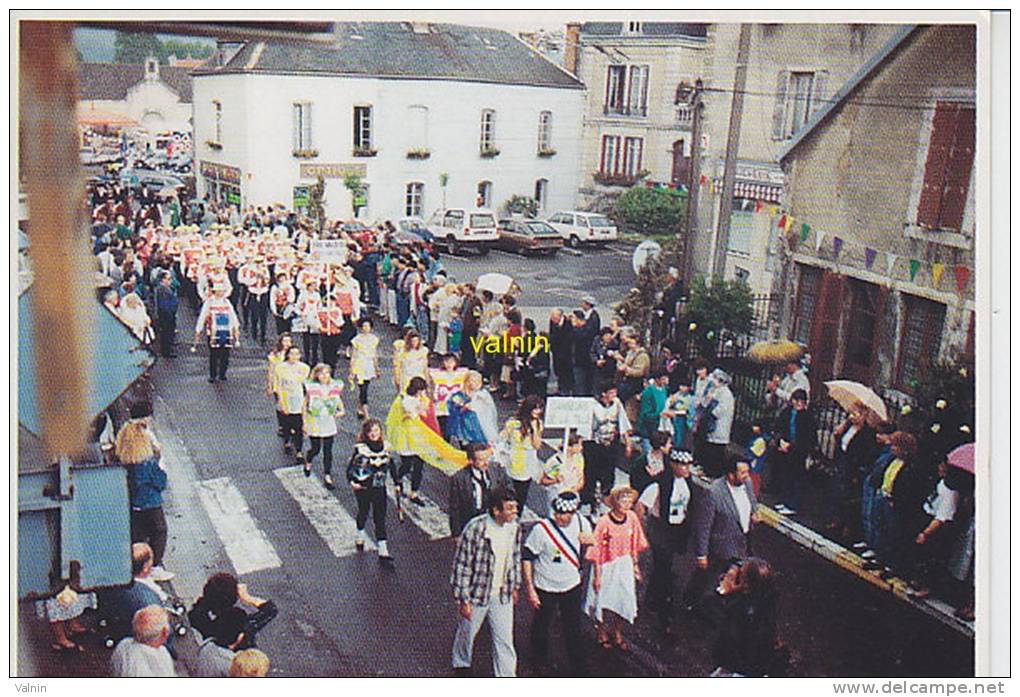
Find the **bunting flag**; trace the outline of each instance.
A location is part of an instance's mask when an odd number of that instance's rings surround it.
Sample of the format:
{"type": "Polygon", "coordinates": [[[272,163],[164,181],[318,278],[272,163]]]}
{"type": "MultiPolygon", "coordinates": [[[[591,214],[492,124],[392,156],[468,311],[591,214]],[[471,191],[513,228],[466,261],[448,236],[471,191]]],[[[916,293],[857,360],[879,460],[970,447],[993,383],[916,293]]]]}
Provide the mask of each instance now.
{"type": "Polygon", "coordinates": [[[781,229],[785,229],[787,217],[784,213],[779,219],[777,225],[777,227],[781,229]]]}
{"type": "Polygon", "coordinates": [[[931,274],[933,287],[938,288],[940,281],[945,269],[945,263],[933,263],[931,274]]]}
{"type": "Polygon", "coordinates": [[[915,278],[920,267],[920,261],[912,258],[909,262],[910,276],[910,280],[914,281],[915,278]]]}
{"type": "Polygon", "coordinates": [[[843,245],[843,239],[838,236],[833,236],[833,253],[835,257],[838,257],[842,249],[843,245]]]}
{"type": "Polygon", "coordinates": [[[825,236],[824,232],[816,229],[815,234],[816,234],[815,245],[815,249],[816,253],[820,251],[820,247],[822,246],[825,236]]]}
{"type": "Polygon", "coordinates": [[[807,239],[809,232],[810,228],[807,223],[803,223],[801,226],[799,238],[802,243],[807,239]]]}
{"type": "Polygon", "coordinates": [[[870,270],[874,263],[877,253],[875,249],[869,248],[865,248],[865,264],[867,269],[870,270]]]}
{"type": "Polygon", "coordinates": [[[795,220],[791,215],[787,214],[784,228],[784,232],[789,235],[791,230],[794,226],[795,220]]]}
{"type": "Polygon", "coordinates": [[[706,184],[707,180],[707,176],[703,174],[700,176],[699,183],[702,187],[706,184]]]}
{"type": "Polygon", "coordinates": [[[754,203],[754,207],[755,213],[760,213],[762,209],[762,204],[761,200],[756,200],[754,203]]]}
{"type": "Polygon", "coordinates": [[[898,259],[897,255],[889,253],[886,253],[887,275],[892,276],[893,271],[898,259]]]}
{"type": "Polygon", "coordinates": [[[957,290],[962,294],[966,288],[969,278],[969,268],[962,265],[957,265],[954,270],[955,274],[957,290]]]}

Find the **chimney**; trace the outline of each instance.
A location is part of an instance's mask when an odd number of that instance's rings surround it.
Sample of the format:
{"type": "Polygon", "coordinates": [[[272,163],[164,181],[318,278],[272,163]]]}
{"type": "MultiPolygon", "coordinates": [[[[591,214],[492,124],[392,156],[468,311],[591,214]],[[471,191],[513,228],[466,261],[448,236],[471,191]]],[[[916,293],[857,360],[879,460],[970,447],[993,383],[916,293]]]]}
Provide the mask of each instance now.
{"type": "Polygon", "coordinates": [[[411,24],[412,32],[415,34],[428,34],[431,32],[431,28],[430,23],[421,21],[413,21],[409,24],[411,24]]]}
{"type": "Polygon", "coordinates": [[[579,56],[578,47],[581,27],[581,23],[568,23],[566,26],[564,52],[564,68],[571,74],[576,76],[579,62],[579,56]]]}

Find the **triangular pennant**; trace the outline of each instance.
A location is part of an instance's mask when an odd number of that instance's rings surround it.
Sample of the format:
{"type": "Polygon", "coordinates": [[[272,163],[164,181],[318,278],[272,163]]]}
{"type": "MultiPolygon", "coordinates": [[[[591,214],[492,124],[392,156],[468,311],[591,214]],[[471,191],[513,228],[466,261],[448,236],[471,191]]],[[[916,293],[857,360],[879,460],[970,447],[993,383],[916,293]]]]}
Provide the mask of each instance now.
{"type": "Polygon", "coordinates": [[[815,232],[816,237],[815,242],[815,251],[818,252],[823,243],[825,236],[824,232],[816,229],[815,232]]]}
{"type": "Polygon", "coordinates": [[[875,249],[869,248],[865,248],[865,260],[866,268],[870,270],[874,263],[877,253],[875,249]]]}
{"type": "Polygon", "coordinates": [[[777,225],[777,227],[781,229],[785,229],[786,225],[787,216],[784,214],[779,219],[777,225]]]}
{"type": "Polygon", "coordinates": [[[834,256],[838,257],[842,249],[843,243],[843,239],[837,236],[833,236],[833,252],[834,256]]]}
{"type": "Polygon", "coordinates": [[[760,213],[762,209],[762,203],[760,200],[756,200],[754,206],[755,213],[760,213]]]}
{"type": "Polygon", "coordinates": [[[887,275],[891,277],[895,266],[898,260],[898,256],[890,253],[886,253],[887,275]]]}
{"type": "Polygon", "coordinates": [[[909,262],[910,278],[911,281],[915,281],[914,280],[920,267],[920,261],[912,258],[909,262]]]}
{"type": "Polygon", "coordinates": [[[969,278],[970,271],[968,267],[961,265],[957,265],[954,270],[955,274],[957,290],[961,293],[966,289],[969,278]]]}
{"type": "Polygon", "coordinates": [[[932,283],[933,287],[938,288],[940,281],[945,269],[945,263],[932,263],[932,270],[931,274],[932,278],[932,283]]]}
{"type": "Polygon", "coordinates": [[[702,186],[704,186],[708,180],[706,175],[703,174],[700,176],[699,183],[702,186]]]}
{"type": "Polygon", "coordinates": [[[799,238],[802,243],[807,239],[810,229],[809,225],[806,222],[801,225],[800,231],[799,238]]]}

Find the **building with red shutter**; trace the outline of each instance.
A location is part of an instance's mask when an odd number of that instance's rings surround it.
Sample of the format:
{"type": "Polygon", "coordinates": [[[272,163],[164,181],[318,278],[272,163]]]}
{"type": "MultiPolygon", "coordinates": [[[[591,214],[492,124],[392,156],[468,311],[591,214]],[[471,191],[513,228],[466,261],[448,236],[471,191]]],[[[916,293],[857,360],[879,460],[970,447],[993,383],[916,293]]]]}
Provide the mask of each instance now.
{"type": "Polygon", "coordinates": [[[975,101],[976,63],[976,29],[973,25],[905,26],[791,139],[779,157],[786,177],[784,207],[788,214],[777,222],[782,238],[773,289],[780,299],[777,316],[784,335],[807,345],[812,356],[811,380],[851,379],[910,395],[934,361],[944,358],[973,362],[975,254],[975,147],[979,121],[975,101]]]}

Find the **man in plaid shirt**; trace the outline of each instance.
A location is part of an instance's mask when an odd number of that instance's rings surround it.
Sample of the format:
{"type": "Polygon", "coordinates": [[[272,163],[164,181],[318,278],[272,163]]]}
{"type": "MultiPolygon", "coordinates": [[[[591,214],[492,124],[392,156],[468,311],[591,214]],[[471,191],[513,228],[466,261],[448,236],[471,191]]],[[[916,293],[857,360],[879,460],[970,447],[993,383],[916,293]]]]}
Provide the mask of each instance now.
{"type": "Polygon", "coordinates": [[[516,654],[513,642],[513,609],[521,582],[521,555],[522,531],[517,520],[518,506],[513,490],[503,487],[495,487],[488,492],[485,513],[469,520],[458,541],[451,577],[454,598],[458,602],[460,617],[453,645],[453,670],[459,674],[470,674],[474,639],[487,617],[492,635],[494,673],[495,677],[513,677],[516,673],[516,654]]]}

